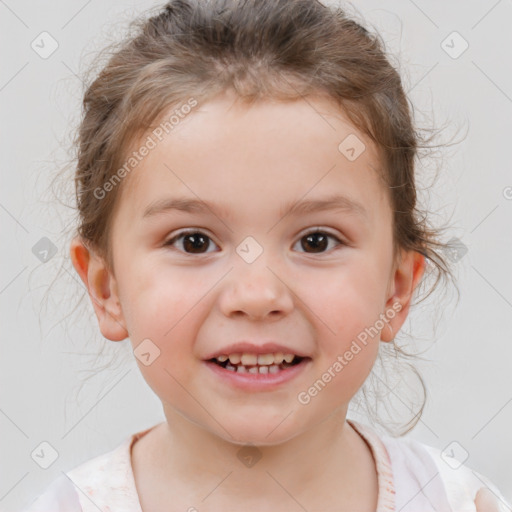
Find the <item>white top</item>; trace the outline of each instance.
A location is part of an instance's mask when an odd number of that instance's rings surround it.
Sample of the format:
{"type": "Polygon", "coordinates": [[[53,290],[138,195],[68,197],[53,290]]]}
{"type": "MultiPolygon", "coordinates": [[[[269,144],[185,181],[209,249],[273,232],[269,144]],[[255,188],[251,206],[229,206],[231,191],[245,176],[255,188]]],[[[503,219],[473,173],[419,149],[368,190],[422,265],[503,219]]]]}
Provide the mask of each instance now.
{"type": "MultiPolygon", "coordinates": [[[[495,495],[500,505],[500,512],[511,512],[512,508],[499,491],[488,479],[464,465],[460,465],[455,459],[443,458],[440,450],[408,438],[395,438],[379,434],[370,427],[348,419],[350,424],[369,446],[375,461],[378,478],[378,500],[376,512],[477,512],[474,502],[478,489],[488,487],[495,495]]],[[[92,459],[73,469],[52,482],[42,495],[21,512],[119,512],[142,512],[136,488],[131,462],[131,448],[136,441],[158,425],[129,436],[117,449],[92,459]]]]}

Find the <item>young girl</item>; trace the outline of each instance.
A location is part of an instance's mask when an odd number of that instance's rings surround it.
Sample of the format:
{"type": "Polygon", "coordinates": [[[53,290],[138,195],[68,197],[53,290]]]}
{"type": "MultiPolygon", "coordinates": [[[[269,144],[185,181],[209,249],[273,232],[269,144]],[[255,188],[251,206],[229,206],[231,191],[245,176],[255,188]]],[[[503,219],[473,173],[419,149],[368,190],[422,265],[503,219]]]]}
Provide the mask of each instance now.
{"type": "Polygon", "coordinates": [[[70,250],[73,265],[87,288],[103,336],[113,341],[130,339],[140,371],[162,403],[166,421],[125,440],[119,447],[64,474],[27,510],[31,512],[120,511],[335,511],[350,512],[505,511],[511,508],[491,481],[439,450],[410,439],[381,435],[368,426],[347,418],[348,406],[371,372],[382,343],[392,343],[406,319],[416,290],[433,268],[448,274],[436,232],[419,219],[413,166],[419,142],[399,76],[388,60],[378,39],[338,9],[311,0],[175,0],[141,26],[138,34],[120,47],[85,94],[76,176],[80,225],[70,250]]]}

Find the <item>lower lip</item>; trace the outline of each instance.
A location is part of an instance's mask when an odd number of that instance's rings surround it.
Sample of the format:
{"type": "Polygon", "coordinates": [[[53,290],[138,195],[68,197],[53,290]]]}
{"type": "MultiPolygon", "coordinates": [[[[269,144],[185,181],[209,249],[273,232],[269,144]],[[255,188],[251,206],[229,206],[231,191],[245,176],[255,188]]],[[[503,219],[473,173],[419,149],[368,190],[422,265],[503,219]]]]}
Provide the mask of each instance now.
{"type": "Polygon", "coordinates": [[[240,373],[233,371],[227,370],[215,363],[210,361],[204,361],[207,367],[227,383],[235,387],[245,391],[270,391],[292,380],[305,370],[307,366],[311,363],[311,359],[303,359],[300,363],[282,370],[274,374],[262,374],[240,373]]]}

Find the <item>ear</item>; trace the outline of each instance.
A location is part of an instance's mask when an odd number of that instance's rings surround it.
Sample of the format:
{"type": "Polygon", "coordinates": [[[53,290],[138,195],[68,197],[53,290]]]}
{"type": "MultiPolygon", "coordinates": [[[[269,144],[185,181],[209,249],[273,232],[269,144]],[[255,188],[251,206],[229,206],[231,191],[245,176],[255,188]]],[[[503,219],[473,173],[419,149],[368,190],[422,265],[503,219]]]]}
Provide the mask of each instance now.
{"type": "Polygon", "coordinates": [[[122,341],[128,337],[117,289],[117,284],[114,276],[102,258],[87,247],[80,237],[75,237],[71,243],[70,248],[70,254],[73,265],[87,289],[90,298],[92,302],[102,335],[112,341],[122,341]]]}
{"type": "Polygon", "coordinates": [[[426,261],[423,255],[415,251],[402,251],[400,260],[390,280],[390,289],[385,308],[385,312],[389,327],[385,326],[381,332],[381,341],[391,342],[402,326],[408,315],[413,294],[414,291],[425,271],[426,261]],[[395,313],[393,318],[391,312],[395,313]]]}

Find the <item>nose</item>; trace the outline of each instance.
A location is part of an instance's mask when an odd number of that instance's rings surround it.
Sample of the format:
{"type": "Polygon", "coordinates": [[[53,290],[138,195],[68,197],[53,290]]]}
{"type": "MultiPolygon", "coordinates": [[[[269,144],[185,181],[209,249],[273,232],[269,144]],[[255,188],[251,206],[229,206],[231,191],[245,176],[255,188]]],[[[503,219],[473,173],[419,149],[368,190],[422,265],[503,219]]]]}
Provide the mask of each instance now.
{"type": "Polygon", "coordinates": [[[286,281],[277,270],[267,265],[268,261],[261,256],[257,260],[249,264],[242,260],[237,262],[234,269],[229,273],[220,297],[220,308],[223,314],[228,317],[246,317],[252,319],[278,319],[290,313],[293,308],[293,295],[286,281]]]}

